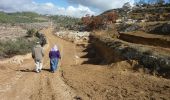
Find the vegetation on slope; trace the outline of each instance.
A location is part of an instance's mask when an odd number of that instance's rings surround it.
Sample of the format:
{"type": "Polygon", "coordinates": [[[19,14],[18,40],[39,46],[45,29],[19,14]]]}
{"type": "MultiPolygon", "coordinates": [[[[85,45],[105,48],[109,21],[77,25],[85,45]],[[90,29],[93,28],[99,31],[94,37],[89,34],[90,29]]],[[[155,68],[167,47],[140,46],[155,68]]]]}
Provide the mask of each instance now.
{"type": "Polygon", "coordinates": [[[20,38],[16,39],[14,42],[14,40],[4,41],[0,41],[0,46],[1,44],[0,49],[0,58],[8,57],[12,57],[12,56],[21,54],[25,54],[31,51],[32,46],[36,43],[34,42],[37,41],[37,38],[35,38],[31,40],[26,39],[22,38],[20,38]]]}
{"type": "Polygon", "coordinates": [[[63,27],[68,27],[78,25],[76,24],[80,23],[80,19],[78,18],[71,17],[60,15],[56,15],[54,16],[49,17],[56,23],[54,24],[58,24],[56,25],[63,27]]]}
{"type": "Polygon", "coordinates": [[[43,19],[43,16],[40,15],[36,13],[30,12],[23,12],[9,13],[0,12],[0,23],[14,23],[12,24],[17,23],[30,23],[37,22],[41,22],[48,21],[44,19],[46,18],[43,19]]]}

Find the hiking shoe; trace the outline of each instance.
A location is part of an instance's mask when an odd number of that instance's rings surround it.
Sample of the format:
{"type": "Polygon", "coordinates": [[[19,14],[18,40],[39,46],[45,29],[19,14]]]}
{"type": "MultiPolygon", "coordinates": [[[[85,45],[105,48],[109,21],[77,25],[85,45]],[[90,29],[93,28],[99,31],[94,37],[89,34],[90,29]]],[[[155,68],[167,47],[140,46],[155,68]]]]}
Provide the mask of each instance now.
{"type": "Polygon", "coordinates": [[[38,69],[39,72],[41,72],[41,69],[38,69]]]}
{"type": "Polygon", "coordinates": [[[36,73],[40,73],[40,71],[36,71],[36,73]]]}
{"type": "Polygon", "coordinates": [[[51,71],[51,73],[54,73],[54,71],[51,71]]]}

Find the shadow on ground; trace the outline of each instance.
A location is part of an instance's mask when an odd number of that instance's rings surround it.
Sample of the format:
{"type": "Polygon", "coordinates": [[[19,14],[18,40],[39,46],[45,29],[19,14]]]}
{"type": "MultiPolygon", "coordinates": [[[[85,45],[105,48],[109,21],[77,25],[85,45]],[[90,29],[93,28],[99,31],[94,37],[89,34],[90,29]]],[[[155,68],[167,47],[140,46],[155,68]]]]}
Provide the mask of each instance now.
{"type": "MultiPolygon", "coordinates": [[[[35,72],[35,70],[33,69],[20,69],[22,70],[17,70],[15,71],[26,72],[35,72]]],[[[50,69],[47,69],[43,68],[42,71],[45,71],[50,72],[50,69]]]]}

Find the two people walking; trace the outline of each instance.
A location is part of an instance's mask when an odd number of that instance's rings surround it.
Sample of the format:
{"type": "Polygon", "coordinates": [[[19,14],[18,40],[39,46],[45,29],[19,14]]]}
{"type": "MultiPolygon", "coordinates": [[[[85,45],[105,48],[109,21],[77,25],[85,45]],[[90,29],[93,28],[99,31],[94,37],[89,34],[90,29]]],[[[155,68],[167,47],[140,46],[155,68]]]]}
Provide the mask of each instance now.
{"type": "MultiPolygon", "coordinates": [[[[44,56],[44,51],[40,44],[40,42],[38,42],[37,41],[36,46],[33,47],[32,52],[32,58],[34,59],[36,68],[35,67],[35,71],[38,73],[41,72],[43,64],[42,60],[44,56]]],[[[55,44],[54,47],[52,47],[49,53],[50,63],[50,70],[53,74],[57,68],[58,63],[59,59],[61,59],[60,53],[58,48],[55,44]]]]}

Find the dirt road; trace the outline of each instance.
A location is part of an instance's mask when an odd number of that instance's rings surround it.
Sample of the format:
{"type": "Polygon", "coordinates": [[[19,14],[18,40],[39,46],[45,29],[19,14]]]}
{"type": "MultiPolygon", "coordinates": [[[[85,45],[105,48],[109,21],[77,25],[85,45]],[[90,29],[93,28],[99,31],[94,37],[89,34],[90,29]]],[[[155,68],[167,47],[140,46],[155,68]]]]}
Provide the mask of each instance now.
{"type": "Polygon", "coordinates": [[[19,65],[10,64],[6,64],[0,65],[1,70],[0,68],[1,73],[0,78],[1,76],[0,83],[0,96],[1,100],[49,100],[70,100],[74,98],[75,94],[73,90],[68,86],[65,84],[61,77],[59,73],[59,71],[53,74],[49,72],[49,62],[48,53],[50,48],[55,44],[60,44],[59,46],[61,50],[62,55],[62,59],[61,63],[63,67],[69,65],[74,64],[73,58],[72,51],[66,48],[67,50],[68,51],[63,51],[63,46],[69,48],[74,46],[70,43],[57,38],[53,35],[52,36],[52,31],[50,28],[42,31],[45,33],[49,41],[48,47],[45,51],[44,64],[42,73],[38,73],[38,74],[34,72],[34,63],[32,59],[25,60],[23,64],[24,65],[17,66],[19,65]]]}
{"type": "Polygon", "coordinates": [[[3,100],[113,100],[134,99],[145,100],[149,99],[158,100],[168,100],[170,97],[170,80],[155,76],[154,76],[140,72],[135,72],[132,68],[133,63],[128,63],[130,62],[124,61],[118,62],[111,65],[97,65],[90,63],[83,64],[81,63],[86,62],[91,58],[85,57],[81,57],[87,54],[86,50],[86,46],[79,46],[56,37],[52,34],[52,30],[53,29],[49,28],[42,31],[45,33],[48,39],[48,43],[47,48],[45,52],[44,63],[43,71],[40,73],[36,73],[33,71],[34,67],[34,63],[32,59],[23,60],[25,61],[22,65],[8,64],[10,63],[4,64],[0,64],[0,99],[3,100]],[[49,50],[54,44],[58,44],[61,51],[62,56],[61,63],[59,70],[55,73],[51,73],[48,71],[49,67],[49,61],[48,54],[49,50]]]}

